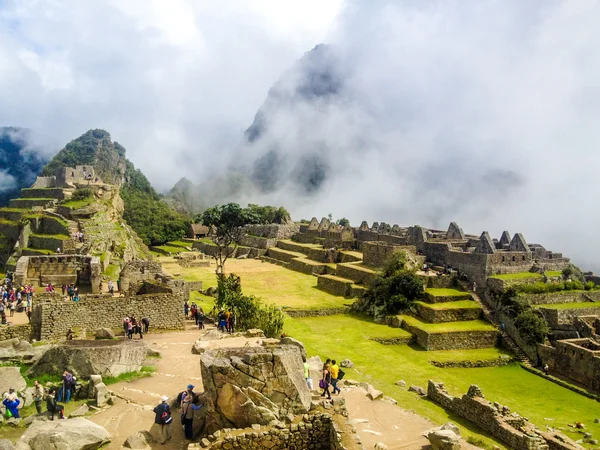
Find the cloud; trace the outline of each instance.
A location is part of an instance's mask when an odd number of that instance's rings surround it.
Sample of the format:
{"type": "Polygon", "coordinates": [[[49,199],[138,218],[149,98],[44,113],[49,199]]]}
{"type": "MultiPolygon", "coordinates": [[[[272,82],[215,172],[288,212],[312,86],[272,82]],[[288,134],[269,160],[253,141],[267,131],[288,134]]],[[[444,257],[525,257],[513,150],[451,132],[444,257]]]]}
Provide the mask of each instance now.
{"type": "Polygon", "coordinates": [[[594,225],[600,216],[594,203],[600,191],[597,175],[600,107],[598,81],[600,74],[600,2],[587,0],[577,2],[409,1],[207,2],[157,1],[12,1],[0,5],[0,85],[3,95],[0,124],[24,126],[37,131],[35,146],[54,151],[89,128],[105,128],[127,149],[129,155],[159,189],[167,189],[183,175],[196,182],[218,174],[213,190],[228,190],[226,172],[231,166],[251,176],[267,157],[275,161],[278,171],[260,195],[240,180],[243,191],[237,200],[285,204],[296,218],[327,215],[346,216],[355,224],[364,220],[445,228],[452,219],[470,233],[487,230],[498,238],[503,229],[524,234],[527,239],[571,256],[578,265],[599,269],[594,251],[600,244],[594,225]],[[302,73],[282,76],[303,53],[322,41],[330,44],[341,86],[336,95],[309,100],[296,98],[270,115],[269,130],[253,145],[242,144],[242,136],[276,80],[284,80],[283,92],[292,92],[302,73]]]}
{"type": "Polygon", "coordinates": [[[16,184],[16,181],[14,177],[3,170],[0,170],[0,193],[2,193],[10,190],[15,188],[16,184]]]}

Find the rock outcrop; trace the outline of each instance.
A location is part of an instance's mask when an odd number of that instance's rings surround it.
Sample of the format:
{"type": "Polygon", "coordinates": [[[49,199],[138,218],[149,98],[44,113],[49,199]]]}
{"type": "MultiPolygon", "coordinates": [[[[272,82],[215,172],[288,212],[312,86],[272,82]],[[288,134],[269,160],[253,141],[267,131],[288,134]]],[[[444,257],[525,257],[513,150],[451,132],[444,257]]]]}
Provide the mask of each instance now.
{"type": "Polygon", "coordinates": [[[21,375],[19,367],[0,367],[0,395],[6,392],[12,387],[16,392],[26,389],[26,382],[22,375],[21,375]]]}
{"type": "Polygon", "coordinates": [[[287,415],[305,413],[309,411],[311,404],[311,396],[303,376],[303,368],[300,348],[296,345],[279,345],[271,347],[250,347],[207,350],[201,357],[201,367],[204,392],[200,397],[200,401],[205,406],[202,410],[200,427],[204,433],[210,433],[223,428],[244,428],[256,424],[266,425],[275,420],[284,420],[287,415]]]}
{"type": "Polygon", "coordinates": [[[102,376],[117,376],[126,372],[139,371],[146,358],[147,347],[145,343],[140,341],[88,340],[75,340],[73,341],[66,341],[48,350],[32,367],[28,373],[32,376],[48,373],[62,373],[65,368],[70,369],[76,376],[86,378],[94,374],[98,374],[102,376]]]}
{"type": "Polygon", "coordinates": [[[104,444],[110,441],[111,436],[106,429],[86,419],[80,418],[73,419],[48,421],[34,421],[17,442],[16,446],[17,450],[95,450],[104,444]]]}
{"type": "Polygon", "coordinates": [[[27,341],[16,338],[0,341],[0,361],[8,361],[20,363],[31,363],[38,359],[50,346],[34,347],[27,341]]]}

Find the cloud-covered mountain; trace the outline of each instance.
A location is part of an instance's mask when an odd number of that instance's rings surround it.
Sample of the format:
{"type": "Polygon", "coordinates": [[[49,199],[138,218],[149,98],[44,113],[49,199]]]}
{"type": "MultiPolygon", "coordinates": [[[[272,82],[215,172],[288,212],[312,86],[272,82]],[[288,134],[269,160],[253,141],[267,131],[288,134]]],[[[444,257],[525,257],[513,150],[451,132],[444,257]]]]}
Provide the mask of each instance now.
{"type": "Polygon", "coordinates": [[[11,198],[15,198],[19,197],[21,188],[28,187],[35,181],[36,177],[46,162],[43,155],[30,147],[29,140],[29,131],[25,129],[13,127],[0,127],[0,206],[6,206],[11,198]]]}

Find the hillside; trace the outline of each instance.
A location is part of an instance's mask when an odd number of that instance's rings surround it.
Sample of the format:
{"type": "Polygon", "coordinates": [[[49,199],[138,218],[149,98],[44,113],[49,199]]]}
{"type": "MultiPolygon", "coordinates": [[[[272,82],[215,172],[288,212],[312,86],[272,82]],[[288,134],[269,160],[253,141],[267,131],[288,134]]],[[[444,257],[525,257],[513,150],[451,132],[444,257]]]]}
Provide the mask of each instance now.
{"type": "Polygon", "coordinates": [[[20,189],[31,185],[46,162],[38,152],[30,151],[27,144],[28,136],[28,130],[20,128],[10,127],[0,127],[0,206],[4,206],[8,204],[9,200],[19,196],[20,189]]]}
{"type": "Polygon", "coordinates": [[[112,141],[109,133],[103,130],[95,129],[87,132],[67,144],[43,169],[42,175],[47,176],[53,175],[59,167],[73,167],[77,165],[94,165],[97,174],[104,182],[121,187],[120,194],[124,204],[123,218],[147,245],[160,245],[168,241],[178,239],[184,235],[189,223],[189,219],[172,209],[163,201],[142,172],[138,169],[126,158],[126,149],[116,142],[112,141]]]}

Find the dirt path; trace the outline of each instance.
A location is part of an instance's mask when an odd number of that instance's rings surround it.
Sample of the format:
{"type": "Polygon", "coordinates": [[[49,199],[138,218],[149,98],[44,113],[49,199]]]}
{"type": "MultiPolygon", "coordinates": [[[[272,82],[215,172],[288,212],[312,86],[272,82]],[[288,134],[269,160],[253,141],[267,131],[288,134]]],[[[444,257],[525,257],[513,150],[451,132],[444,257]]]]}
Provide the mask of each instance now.
{"type": "MultiPolygon", "coordinates": [[[[158,426],[154,425],[154,414],[152,410],[160,401],[162,395],[173,396],[184,390],[189,383],[194,384],[196,393],[203,391],[200,370],[200,356],[191,353],[192,344],[204,333],[188,322],[187,331],[158,334],[147,334],[144,338],[151,348],[159,351],[162,357],[154,362],[157,369],[153,376],[132,381],[114,384],[108,387],[118,396],[113,407],[90,417],[92,421],[106,428],[113,437],[106,449],[120,449],[128,436],[142,430],[150,431],[157,438],[159,434],[158,426]]],[[[181,449],[187,441],[184,438],[182,428],[178,421],[178,411],[173,411],[174,421],[172,427],[173,438],[165,445],[157,445],[162,449],[181,449]]],[[[228,338],[215,342],[218,347],[243,346],[247,342],[255,346],[257,339],[235,338],[228,338]]]]}

